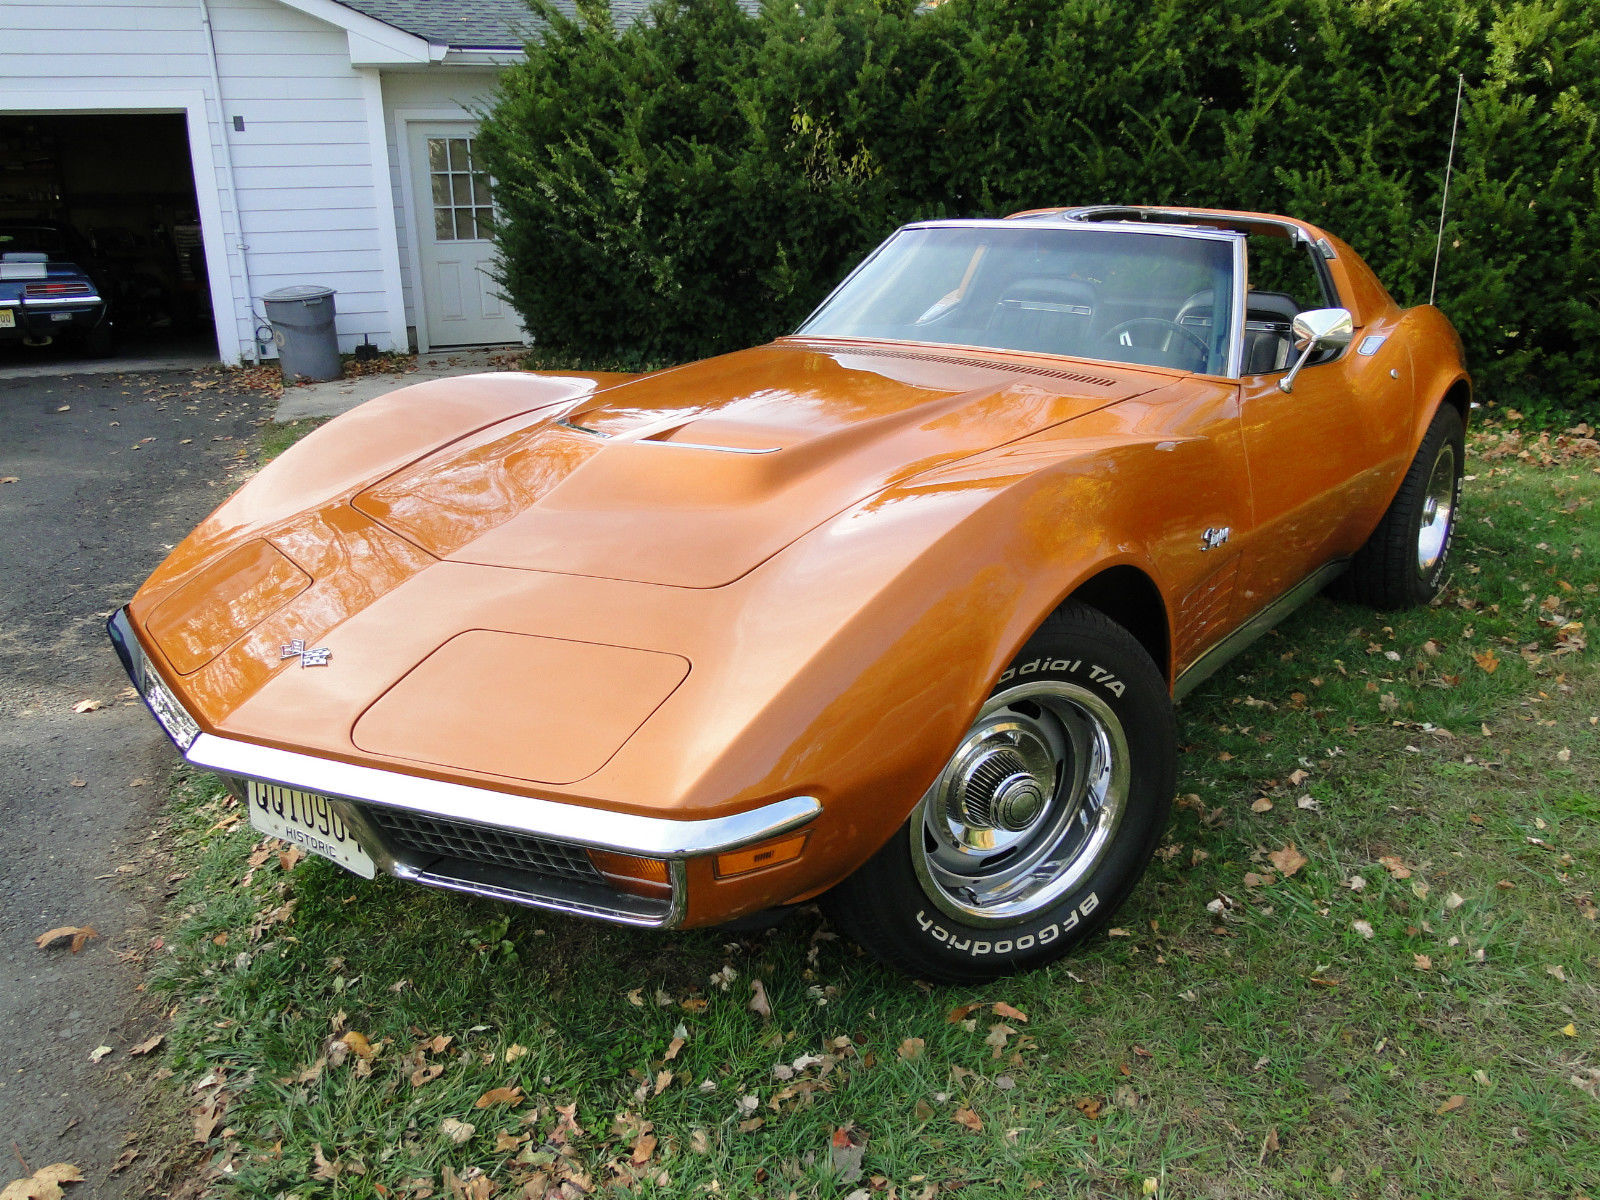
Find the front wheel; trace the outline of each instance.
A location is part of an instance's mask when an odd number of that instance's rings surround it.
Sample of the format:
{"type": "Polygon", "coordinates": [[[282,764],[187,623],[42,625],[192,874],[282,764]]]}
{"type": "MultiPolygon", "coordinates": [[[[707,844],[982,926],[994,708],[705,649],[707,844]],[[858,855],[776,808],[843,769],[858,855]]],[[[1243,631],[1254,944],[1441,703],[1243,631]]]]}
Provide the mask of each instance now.
{"type": "Polygon", "coordinates": [[[1012,662],[953,755],[904,825],[879,852],[824,900],[830,915],[853,939],[891,965],[924,978],[948,981],[980,980],[1035,968],[1057,959],[1104,926],[1134,887],[1158,844],[1170,807],[1175,769],[1175,728],[1170,697],[1162,676],[1138,641],[1106,616],[1085,606],[1067,605],[1047,621],[1012,662]]]}

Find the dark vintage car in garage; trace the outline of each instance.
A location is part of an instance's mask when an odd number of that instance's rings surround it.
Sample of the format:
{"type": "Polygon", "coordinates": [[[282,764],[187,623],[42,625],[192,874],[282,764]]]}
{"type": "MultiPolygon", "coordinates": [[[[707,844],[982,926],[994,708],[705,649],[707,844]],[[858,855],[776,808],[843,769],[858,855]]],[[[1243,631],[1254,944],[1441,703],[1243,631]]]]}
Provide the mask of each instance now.
{"type": "Polygon", "coordinates": [[[93,356],[111,351],[113,330],[107,293],[95,276],[89,249],[67,226],[47,221],[0,223],[0,345],[18,343],[37,348],[65,340],[93,356]]]}

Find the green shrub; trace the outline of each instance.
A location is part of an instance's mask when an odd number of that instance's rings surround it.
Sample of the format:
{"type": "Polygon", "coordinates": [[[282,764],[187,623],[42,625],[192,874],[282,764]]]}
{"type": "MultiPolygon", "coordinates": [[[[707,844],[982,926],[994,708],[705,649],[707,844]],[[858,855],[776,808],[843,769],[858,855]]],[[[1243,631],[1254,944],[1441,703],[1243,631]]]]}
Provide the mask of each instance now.
{"type": "Polygon", "coordinates": [[[683,360],[750,344],[791,329],[863,253],[904,220],[943,215],[996,215],[1023,207],[1100,202],[1175,203],[1288,212],[1324,225],[1357,246],[1403,304],[1427,301],[1457,72],[1467,78],[1438,299],[1464,336],[1482,398],[1547,418],[1588,413],[1600,391],[1600,175],[1594,151],[1600,92],[1600,34],[1581,0],[1152,0],[1140,6],[1097,0],[954,0],[920,13],[906,0],[772,0],[754,17],[730,0],[659,0],[647,21],[617,32],[601,6],[587,2],[574,21],[533,0],[547,31],[502,78],[481,136],[499,187],[505,289],[544,350],[617,362],[683,360]]]}

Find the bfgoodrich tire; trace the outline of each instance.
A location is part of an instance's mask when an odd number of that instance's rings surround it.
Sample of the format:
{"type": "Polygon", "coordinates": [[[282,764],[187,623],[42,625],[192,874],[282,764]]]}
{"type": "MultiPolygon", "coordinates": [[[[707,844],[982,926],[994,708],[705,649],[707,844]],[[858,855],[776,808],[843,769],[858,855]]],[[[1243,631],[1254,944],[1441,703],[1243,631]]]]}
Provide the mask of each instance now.
{"type": "Polygon", "coordinates": [[[892,966],[933,981],[975,981],[1032,969],[1059,958],[1106,925],[1141,877],[1158,843],[1169,813],[1175,770],[1175,730],[1171,699],[1162,676],[1138,641],[1106,616],[1085,606],[1066,605],[1043,625],[1007,669],[952,758],[903,826],[877,854],[824,898],[830,917],[854,940],[892,966]]]}
{"type": "Polygon", "coordinates": [[[1396,496],[1381,521],[1335,586],[1335,594],[1379,609],[1392,610],[1427,604],[1443,587],[1449,565],[1461,488],[1464,452],[1464,426],[1459,412],[1444,403],[1435,415],[1396,496]]]}

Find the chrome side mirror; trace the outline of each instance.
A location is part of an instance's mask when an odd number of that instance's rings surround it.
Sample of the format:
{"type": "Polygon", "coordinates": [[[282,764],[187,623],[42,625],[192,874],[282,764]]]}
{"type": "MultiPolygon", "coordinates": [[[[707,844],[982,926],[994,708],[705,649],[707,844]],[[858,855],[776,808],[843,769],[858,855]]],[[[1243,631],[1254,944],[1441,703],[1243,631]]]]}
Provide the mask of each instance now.
{"type": "Polygon", "coordinates": [[[1296,377],[1314,352],[1326,348],[1347,346],[1353,337],[1354,329],[1352,314],[1345,308],[1329,308],[1304,311],[1297,315],[1292,322],[1292,337],[1294,348],[1300,351],[1298,359],[1277,386],[1287,394],[1292,391],[1296,377]]]}

